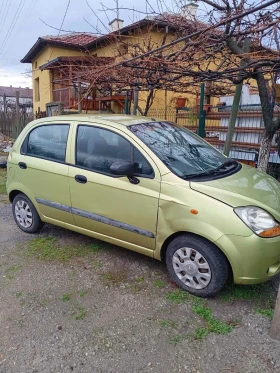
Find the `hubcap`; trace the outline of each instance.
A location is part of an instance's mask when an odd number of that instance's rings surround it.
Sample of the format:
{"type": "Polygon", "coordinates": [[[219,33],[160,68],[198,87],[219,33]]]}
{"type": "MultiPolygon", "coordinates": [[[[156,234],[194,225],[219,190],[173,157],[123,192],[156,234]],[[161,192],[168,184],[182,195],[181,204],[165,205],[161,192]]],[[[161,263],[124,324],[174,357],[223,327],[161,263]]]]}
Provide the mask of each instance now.
{"type": "Polygon", "coordinates": [[[202,289],[206,287],[210,283],[211,279],[211,270],[209,265],[207,261],[199,252],[194,249],[185,247],[179,249],[174,253],[172,261],[173,263],[173,268],[177,276],[183,283],[191,288],[198,289],[202,289]]]}
{"type": "Polygon", "coordinates": [[[16,203],[15,208],[15,215],[18,222],[22,227],[26,228],[30,228],[33,222],[33,215],[31,210],[30,207],[27,202],[23,200],[20,200],[16,203]]]}

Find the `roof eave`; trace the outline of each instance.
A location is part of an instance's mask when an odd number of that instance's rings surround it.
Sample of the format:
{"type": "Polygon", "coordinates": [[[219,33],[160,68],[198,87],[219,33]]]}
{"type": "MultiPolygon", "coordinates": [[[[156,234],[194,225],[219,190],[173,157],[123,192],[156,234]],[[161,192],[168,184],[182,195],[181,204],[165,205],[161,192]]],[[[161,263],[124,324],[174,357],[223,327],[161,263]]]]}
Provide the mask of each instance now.
{"type": "Polygon", "coordinates": [[[45,47],[49,45],[53,46],[66,47],[67,49],[80,50],[86,51],[87,49],[87,45],[83,46],[76,44],[65,43],[63,42],[51,40],[47,40],[40,37],[39,37],[37,41],[29,51],[24,58],[19,61],[22,63],[31,63],[41,50],[45,47]]]}

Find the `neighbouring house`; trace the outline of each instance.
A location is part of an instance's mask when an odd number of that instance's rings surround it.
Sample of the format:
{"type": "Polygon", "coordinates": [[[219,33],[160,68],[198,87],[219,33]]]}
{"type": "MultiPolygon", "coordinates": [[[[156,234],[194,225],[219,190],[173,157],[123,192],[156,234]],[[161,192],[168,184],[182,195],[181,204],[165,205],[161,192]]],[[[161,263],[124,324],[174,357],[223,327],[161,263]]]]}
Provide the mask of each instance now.
{"type": "MultiPolygon", "coordinates": [[[[148,17],[124,27],[121,19],[114,19],[110,24],[111,32],[106,35],[100,36],[84,33],[71,33],[64,35],[39,37],[37,41],[20,62],[25,63],[32,63],[34,112],[46,111],[46,104],[53,102],[63,102],[65,108],[71,110],[77,110],[79,101],[83,110],[103,110],[110,109],[117,114],[124,111],[125,99],[124,92],[115,93],[113,88],[101,93],[98,87],[92,87],[91,91],[84,96],[89,86],[86,80],[86,69],[87,65],[105,66],[113,60],[117,60],[122,56],[138,54],[143,50],[149,50],[162,44],[164,39],[166,43],[182,35],[182,31],[176,22],[169,22],[164,18],[152,18],[148,17]],[[80,88],[78,83],[73,83],[73,73],[79,66],[81,73],[80,88]]],[[[175,99],[181,96],[186,97],[188,105],[196,105],[198,91],[190,87],[191,93],[180,94],[180,89],[175,94],[174,90],[155,89],[154,96],[149,98],[149,90],[139,92],[139,109],[144,109],[147,99],[151,99],[151,109],[163,109],[167,106],[176,107],[175,99]]],[[[197,4],[191,3],[182,10],[182,14],[176,16],[182,19],[195,16],[197,4]]],[[[200,22],[194,22],[193,18],[189,18],[190,32],[202,27],[200,22]]],[[[218,99],[208,96],[206,91],[206,104],[214,104],[218,99]]]]}
{"type": "Polygon", "coordinates": [[[21,110],[26,112],[27,113],[31,113],[33,109],[32,110],[33,104],[33,90],[28,87],[24,88],[20,87],[14,87],[10,86],[8,87],[4,86],[0,86],[0,111],[7,113],[11,111],[15,111],[16,109],[16,97],[17,93],[15,92],[19,92],[19,106],[21,110]]]}

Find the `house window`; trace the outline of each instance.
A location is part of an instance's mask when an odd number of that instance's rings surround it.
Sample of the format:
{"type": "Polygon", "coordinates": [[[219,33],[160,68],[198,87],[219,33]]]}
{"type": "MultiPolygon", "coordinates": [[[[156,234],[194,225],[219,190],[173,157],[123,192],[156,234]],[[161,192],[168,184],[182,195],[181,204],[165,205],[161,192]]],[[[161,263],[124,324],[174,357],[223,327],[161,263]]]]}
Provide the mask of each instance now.
{"type": "Polygon", "coordinates": [[[36,78],[34,81],[34,87],[35,97],[35,101],[40,101],[40,89],[39,78],[36,78]]]}
{"type": "Polygon", "coordinates": [[[122,44],[120,45],[118,50],[120,55],[122,56],[127,54],[128,52],[128,45],[126,44],[122,44]]]}

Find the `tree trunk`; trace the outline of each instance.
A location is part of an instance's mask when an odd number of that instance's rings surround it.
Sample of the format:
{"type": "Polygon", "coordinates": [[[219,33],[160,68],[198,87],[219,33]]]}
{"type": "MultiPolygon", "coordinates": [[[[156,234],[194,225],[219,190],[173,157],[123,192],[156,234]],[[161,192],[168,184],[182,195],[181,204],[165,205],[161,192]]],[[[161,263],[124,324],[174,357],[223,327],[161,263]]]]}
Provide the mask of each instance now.
{"type": "Polygon", "coordinates": [[[144,112],[144,116],[147,116],[149,110],[153,103],[154,97],[154,89],[151,89],[149,93],[147,98],[146,105],[144,112]]]}
{"type": "Polygon", "coordinates": [[[272,138],[271,140],[271,135],[269,132],[265,131],[262,138],[260,146],[258,161],[258,168],[260,171],[267,172],[268,165],[270,154],[271,146],[272,138]]]}

